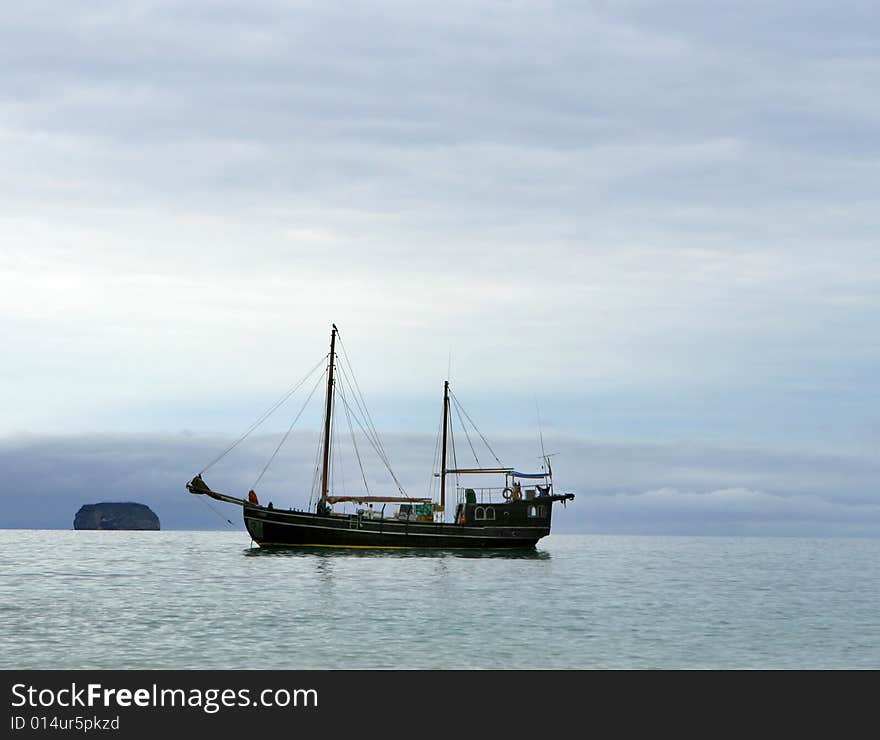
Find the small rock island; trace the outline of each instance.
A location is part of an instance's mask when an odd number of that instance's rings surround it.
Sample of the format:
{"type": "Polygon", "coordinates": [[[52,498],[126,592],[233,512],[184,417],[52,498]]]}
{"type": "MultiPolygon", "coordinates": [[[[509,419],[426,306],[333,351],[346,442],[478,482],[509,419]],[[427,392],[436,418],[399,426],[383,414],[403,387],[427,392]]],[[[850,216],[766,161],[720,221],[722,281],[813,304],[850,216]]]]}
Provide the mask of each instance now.
{"type": "Polygon", "coordinates": [[[156,514],[146,505],[132,502],[118,503],[114,502],[83,505],[76,514],[74,522],[74,530],[160,530],[160,523],[156,514]]]}

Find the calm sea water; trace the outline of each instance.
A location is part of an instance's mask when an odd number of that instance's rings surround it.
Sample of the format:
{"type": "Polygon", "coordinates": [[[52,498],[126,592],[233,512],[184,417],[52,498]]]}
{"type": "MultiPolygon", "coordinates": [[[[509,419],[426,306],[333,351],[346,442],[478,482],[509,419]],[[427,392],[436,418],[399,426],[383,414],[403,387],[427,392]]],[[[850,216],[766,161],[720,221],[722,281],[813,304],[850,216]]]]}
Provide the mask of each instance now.
{"type": "Polygon", "coordinates": [[[317,550],[274,552],[250,548],[247,534],[236,532],[97,532],[0,530],[0,668],[40,669],[215,668],[880,668],[880,540],[591,536],[553,535],[528,554],[494,553],[317,550]]]}

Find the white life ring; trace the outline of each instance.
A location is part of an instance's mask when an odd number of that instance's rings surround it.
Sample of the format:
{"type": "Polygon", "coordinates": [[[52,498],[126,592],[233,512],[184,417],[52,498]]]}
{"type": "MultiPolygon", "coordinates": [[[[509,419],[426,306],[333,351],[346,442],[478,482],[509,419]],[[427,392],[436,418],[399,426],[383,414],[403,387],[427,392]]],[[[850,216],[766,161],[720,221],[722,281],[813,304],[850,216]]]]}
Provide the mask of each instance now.
{"type": "Polygon", "coordinates": [[[513,491],[509,486],[504,488],[502,495],[504,499],[509,501],[512,497],[513,495],[513,491]]]}

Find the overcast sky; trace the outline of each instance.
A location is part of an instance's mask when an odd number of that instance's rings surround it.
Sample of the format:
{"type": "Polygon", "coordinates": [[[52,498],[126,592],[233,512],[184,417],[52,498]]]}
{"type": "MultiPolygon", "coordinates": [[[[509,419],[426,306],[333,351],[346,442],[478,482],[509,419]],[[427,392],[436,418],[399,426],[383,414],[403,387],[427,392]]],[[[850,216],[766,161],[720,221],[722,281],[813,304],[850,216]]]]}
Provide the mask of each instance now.
{"type": "MultiPolygon", "coordinates": [[[[0,495],[7,499],[0,526],[69,526],[78,505],[107,497],[167,503],[160,515],[169,526],[215,526],[218,517],[173,508],[186,480],[326,353],[330,321],[339,325],[372,411],[414,489],[427,479],[445,374],[481,429],[511,456],[535,460],[537,399],[558,477],[579,497],[556,521],[571,531],[880,535],[880,250],[876,241],[880,219],[880,16],[874,2],[496,2],[50,2],[34,1],[3,9],[0,30],[0,495]]],[[[226,488],[249,482],[296,411],[295,404],[226,473],[226,488]]],[[[311,459],[313,443],[277,464],[310,484],[296,460],[311,459]]]]}

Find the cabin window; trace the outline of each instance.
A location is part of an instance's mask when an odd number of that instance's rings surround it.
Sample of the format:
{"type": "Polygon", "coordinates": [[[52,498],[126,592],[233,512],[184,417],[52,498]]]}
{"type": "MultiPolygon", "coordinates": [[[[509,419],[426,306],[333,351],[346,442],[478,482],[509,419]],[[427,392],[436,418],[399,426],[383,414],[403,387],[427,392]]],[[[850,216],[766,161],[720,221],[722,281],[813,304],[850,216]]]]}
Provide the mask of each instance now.
{"type": "Polygon", "coordinates": [[[495,510],[492,508],[486,508],[485,513],[485,518],[488,520],[495,520],[496,516],[495,515],[495,510]]]}
{"type": "Polygon", "coordinates": [[[475,520],[485,520],[485,509],[482,507],[475,507],[475,520]]]}
{"type": "Polygon", "coordinates": [[[528,508],[528,517],[533,518],[546,518],[546,507],[542,505],[541,506],[531,505],[528,508]]]}

